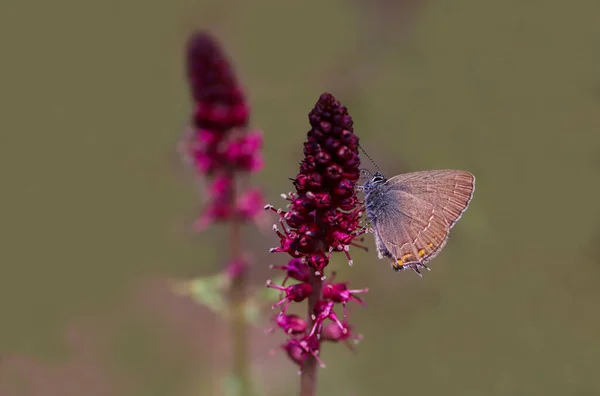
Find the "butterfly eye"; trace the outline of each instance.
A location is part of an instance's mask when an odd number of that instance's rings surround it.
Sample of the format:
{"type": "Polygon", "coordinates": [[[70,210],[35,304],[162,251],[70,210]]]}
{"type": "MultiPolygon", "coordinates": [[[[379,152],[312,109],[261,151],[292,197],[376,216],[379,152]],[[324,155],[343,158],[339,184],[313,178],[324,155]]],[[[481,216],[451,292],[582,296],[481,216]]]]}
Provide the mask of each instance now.
{"type": "Polygon", "coordinates": [[[385,181],[385,178],[382,176],[378,174],[372,178],[372,182],[375,183],[381,183],[385,181]]]}

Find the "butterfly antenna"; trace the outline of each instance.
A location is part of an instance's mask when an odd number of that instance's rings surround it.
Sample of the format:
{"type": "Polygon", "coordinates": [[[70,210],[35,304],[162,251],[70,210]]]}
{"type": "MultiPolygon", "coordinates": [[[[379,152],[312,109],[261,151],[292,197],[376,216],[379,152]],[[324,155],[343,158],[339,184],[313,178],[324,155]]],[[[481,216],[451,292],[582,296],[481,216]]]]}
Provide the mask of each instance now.
{"type": "Polygon", "coordinates": [[[358,146],[365,155],[371,162],[377,170],[378,171],[381,173],[383,173],[376,163],[375,162],[370,156],[359,143],[358,146]]]}

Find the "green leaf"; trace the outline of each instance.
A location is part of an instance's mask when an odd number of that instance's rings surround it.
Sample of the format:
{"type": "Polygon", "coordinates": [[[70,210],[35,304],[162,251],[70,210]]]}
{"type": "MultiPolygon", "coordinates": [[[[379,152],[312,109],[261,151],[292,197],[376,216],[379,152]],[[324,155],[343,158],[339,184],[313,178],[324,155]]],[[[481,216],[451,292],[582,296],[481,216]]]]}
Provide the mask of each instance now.
{"type": "Polygon", "coordinates": [[[230,282],[226,274],[218,274],[206,277],[198,278],[183,282],[176,286],[180,293],[187,295],[194,299],[199,304],[206,306],[213,311],[219,313],[223,313],[226,307],[226,301],[224,295],[224,290],[228,287],[230,282]]]}

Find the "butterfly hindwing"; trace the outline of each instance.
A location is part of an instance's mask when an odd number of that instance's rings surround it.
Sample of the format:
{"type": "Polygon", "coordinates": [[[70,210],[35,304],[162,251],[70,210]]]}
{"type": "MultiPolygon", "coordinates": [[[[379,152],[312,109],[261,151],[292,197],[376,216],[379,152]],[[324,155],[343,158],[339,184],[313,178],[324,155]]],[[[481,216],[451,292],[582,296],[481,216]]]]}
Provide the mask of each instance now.
{"type": "Polygon", "coordinates": [[[378,219],[376,232],[394,261],[394,265],[396,268],[422,266],[435,257],[445,244],[449,234],[449,225],[441,212],[432,205],[416,196],[402,190],[390,190],[386,198],[398,202],[402,202],[402,205],[387,205],[384,214],[378,219]]]}

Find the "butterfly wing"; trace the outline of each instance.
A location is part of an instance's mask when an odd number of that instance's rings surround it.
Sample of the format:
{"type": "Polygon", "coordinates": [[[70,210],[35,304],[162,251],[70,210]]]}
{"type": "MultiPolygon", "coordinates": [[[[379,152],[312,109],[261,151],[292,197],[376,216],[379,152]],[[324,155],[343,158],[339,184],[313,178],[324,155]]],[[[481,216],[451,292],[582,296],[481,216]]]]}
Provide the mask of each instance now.
{"type": "Polygon", "coordinates": [[[465,211],[473,196],[475,178],[469,172],[450,170],[439,170],[408,173],[389,179],[385,199],[387,203],[383,215],[378,218],[377,223],[376,237],[389,253],[388,257],[393,259],[395,268],[400,269],[407,267],[415,269],[423,266],[437,255],[445,245],[448,238],[449,231],[465,211]]]}
{"type": "Polygon", "coordinates": [[[416,196],[434,206],[439,211],[440,209],[451,229],[461,217],[472,199],[475,187],[475,177],[469,172],[457,170],[434,170],[414,172],[400,175],[387,180],[391,191],[403,191],[416,196]]]}
{"type": "MultiPolygon", "coordinates": [[[[450,227],[440,210],[436,209],[433,205],[422,199],[405,191],[396,190],[387,192],[389,196],[385,198],[394,202],[386,206],[385,213],[377,219],[376,238],[385,248],[389,255],[383,254],[393,260],[393,266],[397,269],[422,267],[427,262],[434,258],[446,243],[450,227]]],[[[382,252],[381,247],[377,249],[382,252]]]]}

